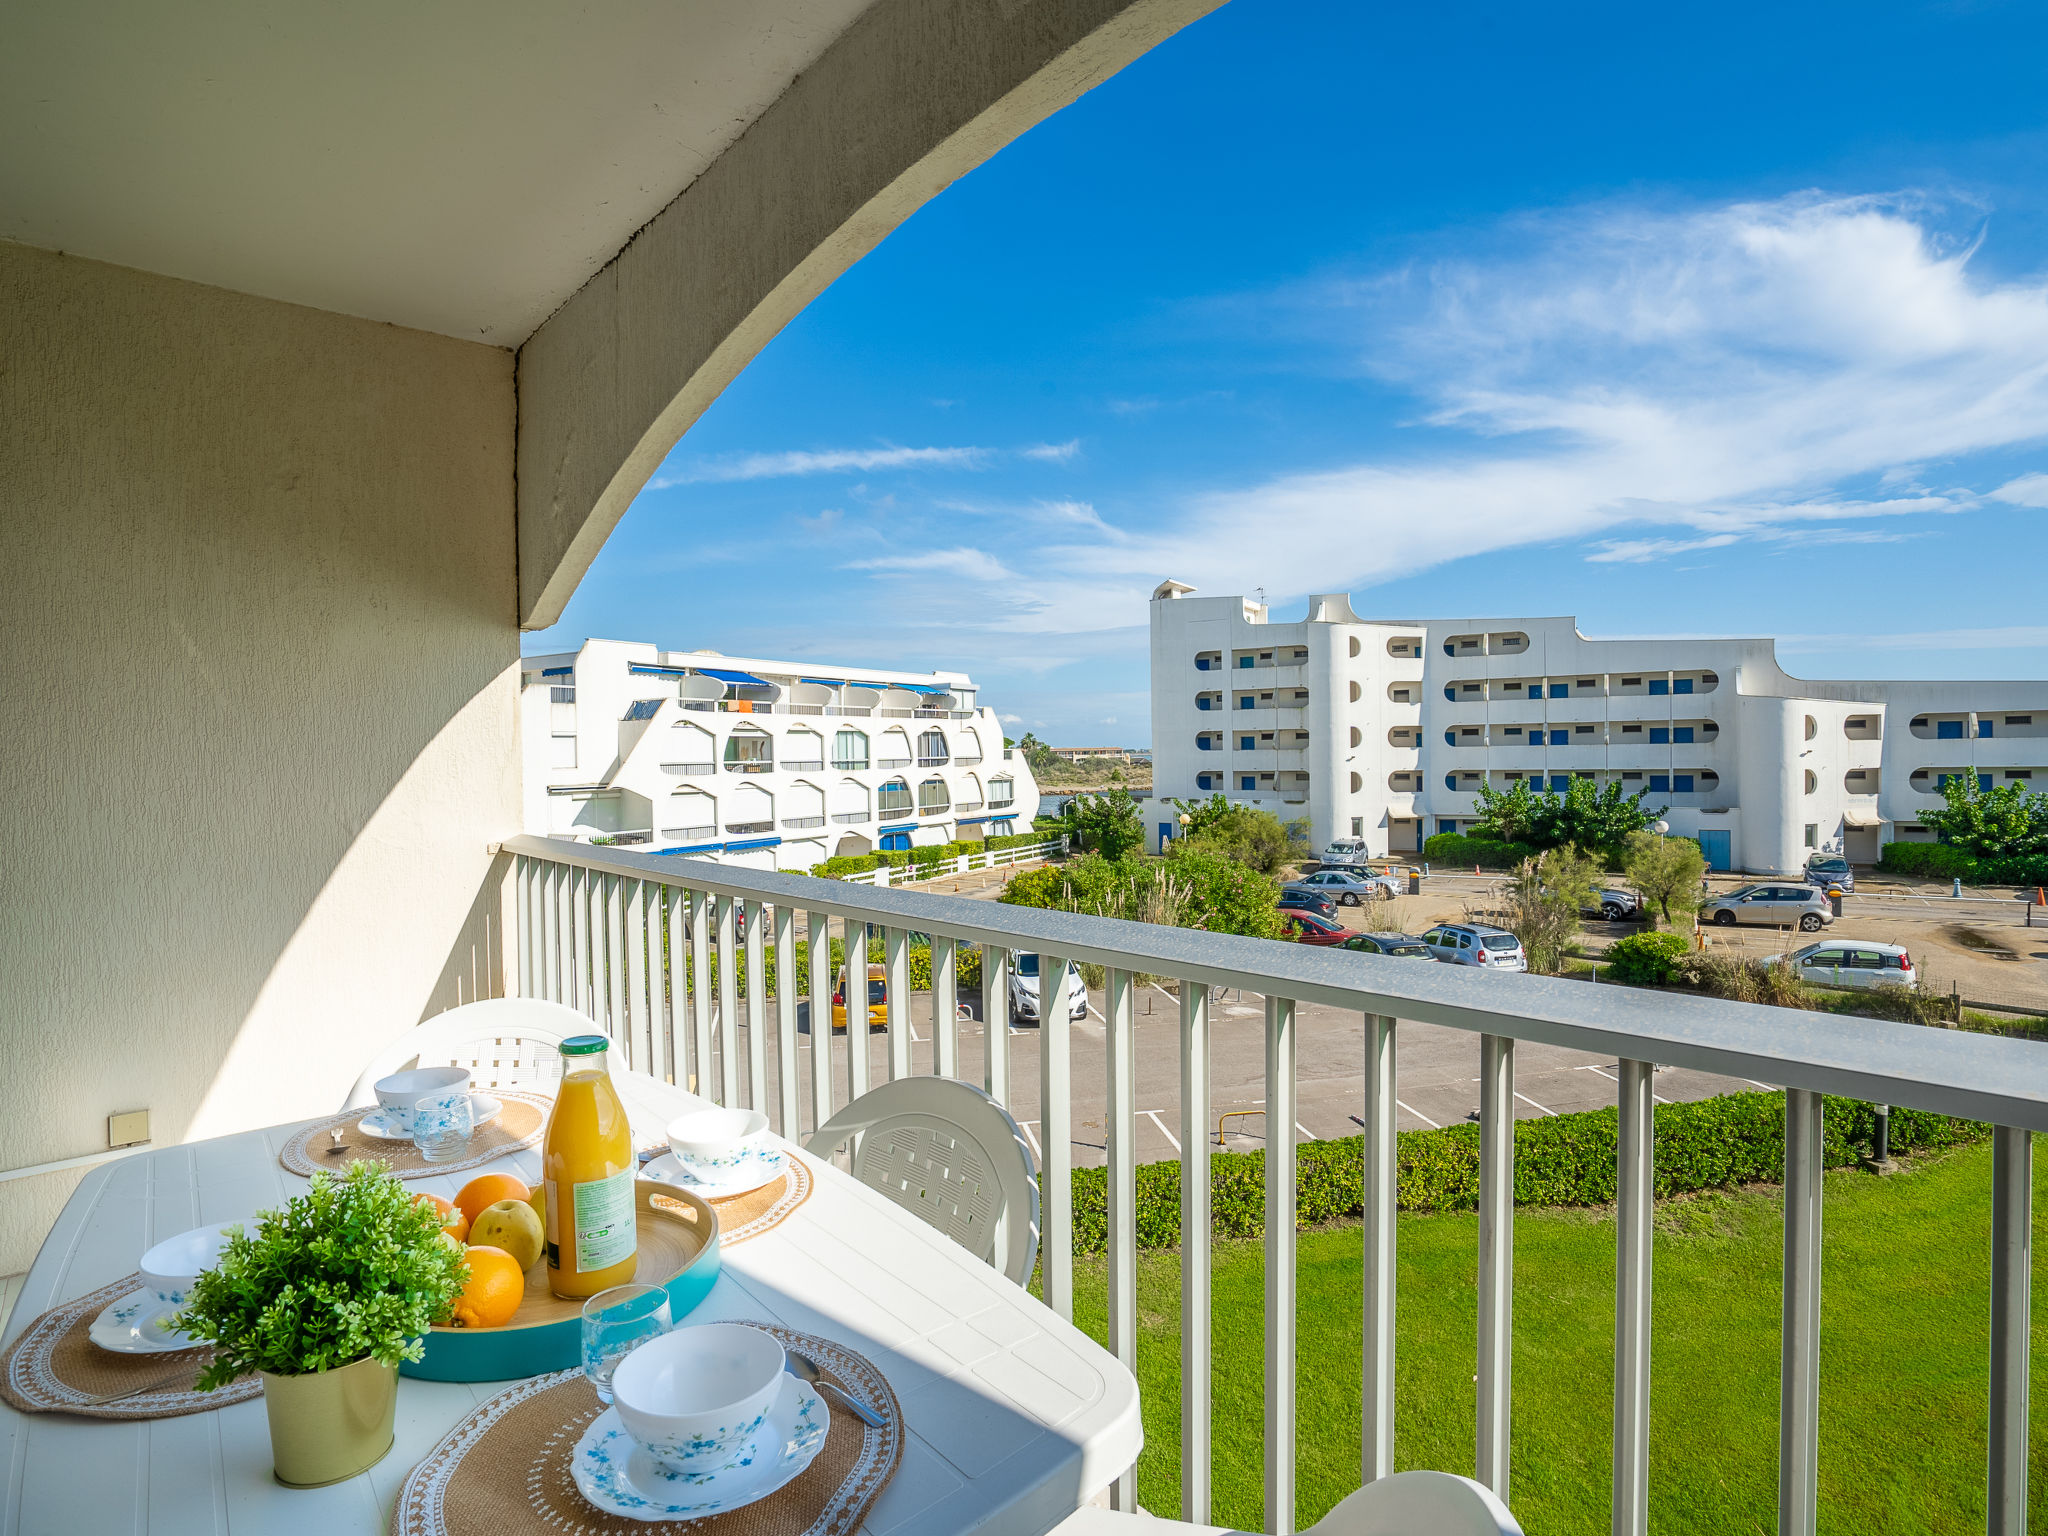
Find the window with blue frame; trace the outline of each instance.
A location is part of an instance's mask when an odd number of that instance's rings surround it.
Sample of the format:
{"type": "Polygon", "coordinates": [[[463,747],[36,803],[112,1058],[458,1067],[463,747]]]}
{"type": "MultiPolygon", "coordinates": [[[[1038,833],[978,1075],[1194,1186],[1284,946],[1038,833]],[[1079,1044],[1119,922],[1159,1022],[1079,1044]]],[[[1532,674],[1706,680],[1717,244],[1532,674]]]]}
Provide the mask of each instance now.
{"type": "Polygon", "coordinates": [[[1455,819],[1439,819],[1439,832],[1443,834],[1456,834],[1459,825],[1455,819]]]}
{"type": "Polygon", "coordinates": [[[1212,703],[1209,697],[1205,695],[1197,698],[1197,708],[1201,711],[1209,711],[1212,707],[1212,703]]]}
{"type": "Polygon", "coordinates": [[[1945,720],[1937,722],[1937,739],[1951,740],[1959,740],[1963,738],[1963,722],[1959,720],[1945,720]]]}
{"type": "Polygon", "coordinates": [[[1197,775],[1197,786],[1199,790],[1208,791],[1216,787],[1216,776],[1207,773],[1197,775]]]}
{"type": "Polygon", "coordinates": [[[1245,655],[1238,659],[1238,665],[1240,669],[1249,669],[1253,667],[1255,658],[1249,655],[1245,655]]]}
{"type": "Polygon", "coordinates": [[[1251,694],[1245,694],[1238,697],[1238,709],[1243,710],[1250,710],[1256,706],[1256,696],[1251,694]]]}
{"type": "Polygon", "coordinates": [[[1675,774],[1673,778],[1672,793],[1691,793],[1694,789],[1694,775],[1688,774],[1675,774]]]}
{"type": "Polygon", "coordinates": [[[1669,793],[1671,788],[1670,775],[1652,774],[1649,777],[1649,788],[1650,792],[1669,793]]]}
{"type": "Polygon", "coordinates": [[[1994,722],[1988,719],[1979,719],[1977,734],[1979,738],[1991,738],[1994,734],[1994,722]]]}
{"type": "Polygon", "coordinates": [[[1239,750],[1254,750],[1256,746],[1256,737],[1252,735],[1240,735],[1239,740],[1239,750]]]}
{"type": "Polygon", "coordinates": [[[1680,678],[1673,681],[1673,693],[1681,695],[1691,695],[1694,690],[1694,680],[1687,678],[1680,678]]]}
{"type": "Polygon", "coordinates": [[[1213,743],[1211,738],[1207,736],[1198,736],[1197,741],[1198,750],[1206,751],[1213,750],[1213,743]]]}
{"type": "Polygon", "coordinates": [[[1651,744],[1669,744],[1671,739],[1671,733],[1669,729],[1664,727],[1651,727],[1649,734],[1651,744]]]}
{"type": "Polygon", "coordinates": [[[1455,701],[1456,697],[1456,684],[1447,683],[1444,688],[1444,696],[1449,701],[1455,701]]]}
{"type": "Polygon", "coordinates": [[[1549,697],[1554,698],[1568,698],[1570,685],[1565,683],[1550,683],[1549,688],[1549,697]]]}
{"type": "Polygon", "coordinates": [[[1674,727],[1672,733],[1673,744],[1691,744],[1694,740],[1694,727],[1674,727]]]}
{"type": "Polygon", "coordinates": [[[881,850],[886,851],[907,851],[910,847],[910,835],[907,831],[899,833],[884,833],[881,838],[881,850]]]}
{"type": "Polygon", "coordinates": [[[1555,774],[1550,777],[1549,786],[1551,791],[1562,793],[1567,789],[1571,781],[1571,776],[1567,774],[1555,774]]]}
{"type": "Polygon", "coordinates": [[[1456,787],[1456,777],[1455,773],[1447,773],[1444,780],[1446,789],[1455,791],[1456,787]]]}
{"type": "Polygon", "coordinates": [[[1648,694],[1655,696],[1669,695],[1670,690],[1670,684],[1668,679],[1652,678],[1648,684],[1648,694]]]}
{"type": "Polygon", "coordinates": [[[1986,773],[1977,775],[1978,786],[1980,791],[1987,792],[1992,788],[1993,778],[1991,774],[1986,773]]]}
{"type": "Polygon", "coordinates": [[[1254,791],[1256,787],[1256,778],[1252,775],[1245,775],[1240,777],[1240,787],[1242,791],[1254,791]]]}
{"type": "Polygon", "coordinates": [[[1568,745],[1570,733],[1565,729],[1555,729],[1550,732],[1550,745],[1568,745]]]}

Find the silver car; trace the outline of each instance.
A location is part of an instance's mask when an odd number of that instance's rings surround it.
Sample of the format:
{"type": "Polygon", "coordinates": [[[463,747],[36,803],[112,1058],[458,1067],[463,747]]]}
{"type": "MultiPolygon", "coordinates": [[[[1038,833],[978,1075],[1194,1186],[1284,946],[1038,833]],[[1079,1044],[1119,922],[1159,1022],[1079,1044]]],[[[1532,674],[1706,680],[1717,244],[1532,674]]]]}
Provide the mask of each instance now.
{"type": "MultiPolygon", "coordinates": [[[[1009,980],[1009,1006],[1012,1020],[1021,1023],[1038,1023],[1040,1016],[1040,956],[1034,953],[1022,952],[1016,954],[1009,980]]],[[[1088,996],[1078,964],[1069,961],[1069,1019],[1079,1020],[1087,1016],[1089,1005],[1088,996]]]]}
{"type": "Polygon", "coordinates": [[[1808,858],[1805,869],[1805,876],[1808,883],[1822,889],[1837,888],[1845,894],[1854,894],[1855,880],[1852,868],[1846,859],[1836,855],[1814,854],[1808,858]]]}
{"type": "Polygon", "coordinates": [[[1747,886],[1705,902],[1700,909],[1700,920],[1724,926],[1747,924],[1766,926],[1797,926],[1801,931],[1815,932],[1832,923],[1833,916],[1827,893],[1816,886],[1776,883],[1747,886]]]}
{"type": "Polygon", "coordinates": [[[1359,867],[1365,865],[1370,857],[1368,845],[1362,838],[1339,838],[1331,842],[1319,856],[1319,862],[1326,868],[1340,868],[1359,867]]]}
{"type": "Polygon", "coordinates": [[[1483,924],[1442,924],[1421,935],[1420,940],[1440,962],[1515,971],[1527,971],[1527,960],[1519,939],[1505,929],[1483,924]]]}
{"type": "Polygon", "coordinates": [[[1392,877],[1361,873],[1345,869],[1325,869],[1285,884],[1282,891],[1287,893],[1306,892],[1321,895],[1339,904],[1355,906],[1364,901],[1387,899],[1397,894],[1397,883],[1392,877]]]}

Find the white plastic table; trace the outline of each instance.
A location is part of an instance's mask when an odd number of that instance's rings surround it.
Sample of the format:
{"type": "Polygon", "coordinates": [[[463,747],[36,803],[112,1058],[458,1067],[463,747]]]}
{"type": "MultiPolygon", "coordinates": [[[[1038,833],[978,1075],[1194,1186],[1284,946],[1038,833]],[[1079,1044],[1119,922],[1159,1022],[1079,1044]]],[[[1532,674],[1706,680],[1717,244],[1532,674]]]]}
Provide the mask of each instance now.
{"type": "MultiPolygon", "coordinates": [[[[890,1380],[904,1408],[904,1461],[862,1526],[868,1534],[1042,1536],[1136,1461],[1142,1438],[1136,1381],[1110,1354],[980,1261],[830,1165],[806,1157],[817,1183],[808,1201],[777,1229],[724,1251],[721,1276],[690,1321],[760,1318],[839,1340],[865,1353],[890,1380]]],[[[466,1413],[508,1385],[431,1382],[401,1377],[394,1449],[365,1475],[319,1490],[290,1490],[274,1481],[262,1398],[212,1412],[145,1421],[98,1421],[0,1408],[7,1477],[0,1536],[106,1532],[256,1536],[386,1532],[399,1487],[412,1466],[466,1413]]],[[[28,1274],[5,1336],[9,1340],[45,1309],[131,1273],[143,1251],[167,1235],[276,1206],[305,1187],[276,1157],[297,1126],[283,1126],[144,1153],[94,1169],[68,1202],[28,1274]]],[[[704,1102],[685,1091],[638,1074],[615,1074],[642,1143],[657,1140],[666,1121],[704,1102]]],[[[479,1170],[409,1182],[415,1189],[450,1196],[479,1170]]],[[[489,1165],[537,1181],[540,1155],[533,1149],[489,1165]]]]}

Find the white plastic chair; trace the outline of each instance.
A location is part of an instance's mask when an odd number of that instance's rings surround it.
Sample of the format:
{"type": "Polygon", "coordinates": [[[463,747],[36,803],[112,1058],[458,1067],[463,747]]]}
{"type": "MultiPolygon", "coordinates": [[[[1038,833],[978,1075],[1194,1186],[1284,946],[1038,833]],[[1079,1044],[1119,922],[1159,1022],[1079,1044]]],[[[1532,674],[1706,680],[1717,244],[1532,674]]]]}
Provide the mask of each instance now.
{"type": "Polygon", "coordinates": [[[451,1009],[414,1027],[382,1050],[360,1074],[341,1109],[365,1108],[375,1102],[374,1084],[383,1077],[417,1066],[459,1065],[470,1069],[472,1086],[485,1089],[553,1086],[559,1079],[559,1046],[562,1040],[580,1034],[605,1034],[603,1027],[566,1005],[535,999],[505,998],[485,1000],[451,1009]]]}
{"type": "Polygon", "coordinates": [[[806,1150],[825,1158],[855,1139],[852,1175],[994,1266],[1020,1287],[1028,1282],[1036,1261],[1040,1216],[1036,1162],[1021,1129],[1003,1107],[980,1089],[953,1079],[917,1076],[879,1086],[839,1111],[805,1141],[806,1150]]]}
{"type": "MultiPolygon", "coordinates": [[[[1301,1536],[1525,1536],[1524,1530],[1502,1502],[1486,1487],[1466,1477],[1419,1470],[1394,1474],[1367,1485],[1344,1498],[1301,1536]]],[[[1140,1513],[1128,1514],[1088,1505],[1056,1526],[1051,1536],[1215,1536],[1229,1529],[1162,1520],[1140,1513]]]]}

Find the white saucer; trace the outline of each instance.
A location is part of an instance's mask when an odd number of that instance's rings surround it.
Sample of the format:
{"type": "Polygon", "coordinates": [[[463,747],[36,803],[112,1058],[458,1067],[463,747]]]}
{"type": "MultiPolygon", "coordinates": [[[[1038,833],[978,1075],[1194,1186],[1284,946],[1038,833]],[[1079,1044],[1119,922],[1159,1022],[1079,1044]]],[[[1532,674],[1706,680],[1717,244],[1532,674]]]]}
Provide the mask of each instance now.
{"type": "MultiPolygon", "coordinates": [[[[398,1131],[383,1120],[381,1109],[372,1109],[356,1126],[357,1131],[364,1136],[377,1140],[412,1141],[411,1133],[398,1131]]],[[[496,1119],[502,1112],[502,1101],[481,1091],[473,1094],[474,1126],[479,1128],[496,1119]]]]}
{"type": "Polygon", "coordinates": [[[606,1408],[583,1434],[572,1455],[571,1475],[581,1495],[598,1509],[612,1515],[648,1522],[702,1516],[733,1509],[758,1501],[788,1484],[816,1458],[827,1436],[830,1416],[820,1396],[808,1385],[788,1375],[760,1430],[735,1462],[715,1472],[690,1476],[667,1471],[626,1431],[614,1408],[606,1408]]]}
{"type": "Polygon", "coordinates": [[[160,1305],[147,1290],[139,1289],[106,1308],[89,1328],[89,1339],[96,1346],[116,1353],[146,1355],[203,1347],[201,1343],[179,1334],[166,1334],[155,1327],[156,1320],[178,1309],[160,1305]]]}
{"type": "Polygon", "coordinates": [[[641,1168],[641,1177],[686,1189],[706,1199],[721,1199],[746,1194],[765,1186],[785,1174],[785,1160],[781,1149],[770,1147],[762,1158],[749,1160],[738,1168],[726,1179],[718,1181],[702,1180],[683,1169],[673,1152],[665,1152],[641,1168]]]}

